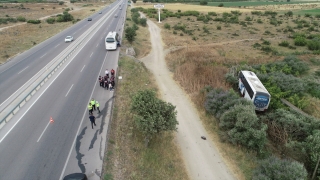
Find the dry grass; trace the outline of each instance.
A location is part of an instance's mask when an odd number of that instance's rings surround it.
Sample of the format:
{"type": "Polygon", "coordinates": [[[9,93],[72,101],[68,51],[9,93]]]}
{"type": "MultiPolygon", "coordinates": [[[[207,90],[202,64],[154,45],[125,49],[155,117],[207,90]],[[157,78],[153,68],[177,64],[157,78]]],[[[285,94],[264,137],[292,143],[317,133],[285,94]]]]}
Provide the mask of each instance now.
{"type": "MultiPolygon", "coordinates": [[[[166,61],[169,69],[174,73],[174,78],[191,97],[193,102],[197,107],[202,120],[218,147],[223,156],[227,161],[227,165],[236,173],[237,179],[251,179],[252,171],[256,165],[255,155],[246,152],[246,150],[227,143],[220,142],[218,131],[218,126],[215,119],[207,116],[203,107],[205,99],[205,95],[202,90],[207,85],[217,88],[229,89],[230,87],[225,81],[224,76],[230,66],[242,64],[258,64],[276,61],[283,60],[284,56],[295,52],[308,51],[306,47],[298,47],[294,50],[278,46],[281,41],[288,41],[293,47],[293,40],[288,37],[289,33],[284,32],[287,26],[296,27],[292,20],[299,18],[296,16],[288,18],[284,17],[277,17],[277,20],[284,22],[278,26],[270,25],[268,16],[258,16],[252,15],[247,11],[243,12],[242,9],[238,9],[242,14],[239,19],[247,24],[246,27],[236,24],[229,24],[213,21],[206,23],[196,21],[196,17],[183,17],[179,18],[173,17],[163,20],[161,24],[157,24],[162,30],[162,36],[165,47],[170,50],[166,57],[166,61]],[[253,44],[257,43],[261,44],[265,41],[269,41],[272,47],[283,56],[273,55],[253,48],[253,44]],[[185,25],[186,29],[191,31],[192,35],[187,34],[182,31],[173,29],[173,25],[185,25]],[[172,26],[170,30],[163,28],[166,23],[172,26]],[[245,20],[247,16],[254,19],[250,22],[245,20]],[[262,24],[256,23],[259,18],[263,23],[262,24]],[[221,30],[216,29],[221,25],[221,30]],[[209,31],[204,32],[204,27],[209,31]],[[172,33],[176,30],[176,34],[172,33]]],[[[195,10],[203,12],[213,11],[219,13],[230,12],[230,8],[212,9],[205,9],[200,6],[194,6],[190,7],[185,5],[182,6],[169,4],[165,5],[166,9],[174,11],[181,10],[195,10]]],[[[297,56],[301,59],[306,61],[315,56],[310,54],[297,56]]],[[[320,101],[312,98],[310,107],[317,107],[320,101]]],[[[150,5],[136,4],[147,9],[150,5]]],[[[279,5],[278,9],[288,9],[280,6],[279,5]]],[[[310,113],[320,112],[316,110],[310,113]]],[[[305,18],[309,22],[312,20],[305,18]]],[[[150,19],[155,22],[156,19],[150,19]]],[[[256,10],[252,7],[251,10],[256,10]]]]}
{"type": "MultiPolygon", "coordinates": [[[[115,106],[108,145],[108,151],[106,154],[105,168],[103,178],[104,180],[115,179],[143,179],[147,180],[162,179],[174,179],[179,180],[184,179],[188,179],[178,148],[174,144],[174,133],[164,133],[152,139],[148,148],[144,147],[144,139],[140,133],[135,128],[134,121],[129,109],[131,96],[139,90],[146,89],[157,89],[152,74],[145,68],[143,64],[131,58],[124,56],[119,60],[119,73],[123,78],[117,87],[115,106]]],[[[139,26],[137,33],[136,39],[131,45],[123,37],[121,54],[128,47],[134,47],[137,57],[141,57],[145,56],[150,52],[151,46],[149,39],[149,33],[148,28],[139,26]]],[[[127,21],[125,27],[132,26],[132,21],[127,21]]],[[[127,9],[127,15],[130,19],[132,13],[127,9]]]]}
{"type": "MultiPolygon", "coordinates": [[[[73,25],[72,22],[57,23],[53,24],[48,24],[43,19],[41,24],[24,24],[4,29],[0,33],[1,44],[0,45],[0,63],[4,63],[7,59],[25,51],[53,36],[58,33],[62,30],[73,25]]],[[[41,15],[40,7],[47,5],[49,10],[50,9],[55,6],[59,6],[60,5],[49,3],[51,4],[35,4],[38,9],[33,9],[34,7],[28,13],[26,12],[20,13],[21,9],[11,8],[9,9],[13,11],[9,13],[23,14],[28,17],[34,17],[34,19],[38,19],[41,17],[47,16],[49,13],[53,13],[64,12],[62,7],[57,11],[48,11],[44,10],[43,15],[41,15]]],[[[94,13],[91,9],[101,9],[101,4],[96,4],[92,6],[86,7],[80,7],[85,4],[78,4],[78,10],[73,11],[69,12],[74,16],[75,19],[82,19],[94,13]]],[[[33,4],[25,4],[24,7],[27,7],[33,4]]],[[[10,23],[6,26],[11,26],[16,24],[10,23]]],[[[13,17],[18,17],[11,14],[9,15],[13,17]]],[[[2,10],[0,12],[3,13],[2,10]]]]}
{"type": "Polygon", "coordinates": [[[173,133],[164,133],[152,139],[148,149],[144,145],[144,139],[141,135],[135,128],[134,121],[131,113],[130,112],[130,100],[133,94],[139,90],[148,89],[157,89],[151,74],[143,65],[143,63],[138,62],[131,58],[123,57],[119,63],[119,73],[123,78],[117,87],[115,106],[108,145],[108,151],[106,155],[107,159],[105,162],[104,179],[143,179],[147,180],[162,179],[174,179],[179,180],[184,179],[188,179],[187,174],[185,171],[181,157],[180,157],[178,148],[174,144],[174,137],[173,133]]]}
{"type": "MultiPolygon", "coordinates": [[[[133,43],[131,44],[126,40],[125,36],[125,32],[124,31],[123,37],[123,41],[124,47],[132,47],[134,48],[136,54],[136,58],[141,58],[145,56],[150,53],[151,48],[150,35],[148,28],[149,27],[143,27],[139,26],[139,28],[137,31],[137,35],[135,41],[131,42],[133,43]]],[[[133,21],[127,20],[125,25],[124,28],[130,27],[134,24],[133,21]]],[[[131,19],[131,12],[129,7],[127,10],[127,19],[131,19]]],[[[122,48],[124,49],[126,48],[122,48]]]]}
{"type": "MultiPolygon", "coordinates": [[[[220,13],[225,12],[229,12],[233,11],[238,10],[242,12],[249,12],[253,11],[249,9],[229,8],[220,7],[208,6],[203,6],[186,4],[176,3],[175,4],[169,3],[170,4],[165,4],[165,9],[167,9],[171,11],[176,11],[180,10],[182,11],[195,10],[195,9],[200,12],[206,13],[207,12],[215,12],[220,13]]],[[[133,5],[136,7],[150,8],[154,8],[153,5],[153,4],[148,3],[144,3],[140,1],[133,5]]]]}

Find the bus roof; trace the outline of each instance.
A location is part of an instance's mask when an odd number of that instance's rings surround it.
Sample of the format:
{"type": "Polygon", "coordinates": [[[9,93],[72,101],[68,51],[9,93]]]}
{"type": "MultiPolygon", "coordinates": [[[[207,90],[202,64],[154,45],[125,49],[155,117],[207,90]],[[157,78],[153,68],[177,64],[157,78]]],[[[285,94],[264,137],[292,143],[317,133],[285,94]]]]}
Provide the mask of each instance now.
{"type": "Polygon", "coordinates": [[[106,38],[111,37],[115,38],[115,37],[117,33],[116,31],[113,31],[109,32],[106,38]]]}
{"type": "Polygon", "coordinates": [[[244,76],[247,80],[251,87],[255,89],[252,89],[257,92],[262,92],[266,93],[270,95],[266,88],[264,86],[254,72],[248,71],[241,71],[244,76]]]}

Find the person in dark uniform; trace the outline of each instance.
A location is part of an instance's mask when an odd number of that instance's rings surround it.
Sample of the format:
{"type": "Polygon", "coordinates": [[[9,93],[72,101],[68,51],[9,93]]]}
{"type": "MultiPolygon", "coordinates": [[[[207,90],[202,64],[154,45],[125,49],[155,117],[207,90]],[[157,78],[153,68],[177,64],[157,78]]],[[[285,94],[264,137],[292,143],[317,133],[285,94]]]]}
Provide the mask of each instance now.
{"type": "Polygon", "coordinates": [[[97,118],[94,118],[96,117],[91,114],[89,117],[92,127],[93,130],[93,125],[95,125],[96,127],[95,120],[97,118]]]}
{"type": "Polygon", "coordinates": [[[103,82],[103,77],[99,76],[98,80],[100,84],[100,87],[103,87],[104,81],[103,82]]]}
{"type": "Polygon", "coordinates": [[[108,87],[109,83],[108,78],[105,78],[104,82],[104,86],[108,91],[108,87]]]}

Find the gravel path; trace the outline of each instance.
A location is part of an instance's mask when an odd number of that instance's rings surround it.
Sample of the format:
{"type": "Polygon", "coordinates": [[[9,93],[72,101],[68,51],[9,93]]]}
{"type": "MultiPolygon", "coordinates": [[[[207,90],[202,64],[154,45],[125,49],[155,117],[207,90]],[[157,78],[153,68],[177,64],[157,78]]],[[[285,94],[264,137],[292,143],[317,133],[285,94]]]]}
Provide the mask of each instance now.
{"type": "Polygon", "coordinates": [[[181,152],[190,179],[195,180],[230,180],[235,179],[232,173],[227,167],[215,146],[214,142],[210,138],[202,124],[196,110],[193,106],[191,101],[181,88],[175,82],[172,77],[172,73],[170,73],[166,65],[165,58],[165,54],[163,48],[163,43],[161,37],[160,29],[156,24],[149,20],[147,22],[151,36],[152,50],[149,55],[141,59],[154,75],[162,96],[162,99],[175,105],[178,113],[176,118],[179,122],[178,129],[175,140],[181,152]],[[200,136],[206,136],[207,140],[202,140],[200,136]]]}

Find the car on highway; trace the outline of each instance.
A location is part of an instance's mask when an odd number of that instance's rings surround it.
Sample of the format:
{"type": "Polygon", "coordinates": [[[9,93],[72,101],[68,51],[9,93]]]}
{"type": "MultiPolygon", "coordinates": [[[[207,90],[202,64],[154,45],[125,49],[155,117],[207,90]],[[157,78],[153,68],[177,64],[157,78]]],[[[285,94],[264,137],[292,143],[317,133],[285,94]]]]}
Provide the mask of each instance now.
{"type": "Polygon", "coordinates": [[[73,41],[73,37],[72,36],[68,36],[65,38],[65,42],[72,42],[73,41]]]}
{"type": "Polygon", "coordinates": [[[74,173],[72,174],[67,175],[62,179],[65,180],[88,180],[87,176],[85,175],[87,174],[79,173],[74,173]]]}
{"type": "Polygon", "coordinates": [[[100,14],[102,14],[101,10],[99,13],[100,14]]]}
{"type": "Polygon", "coordinates": [[[88,21],[92,21],[92,18],[88,18],[88,21]]]}
{"type": "Polygon", "coordinates": [[[113,16],[116,18],[119,16],[117,15],[113,16]]]}
{"type": "Polygon", "coordinates": [[[119,9],[122,10],[122,8],[119,9]]]}

